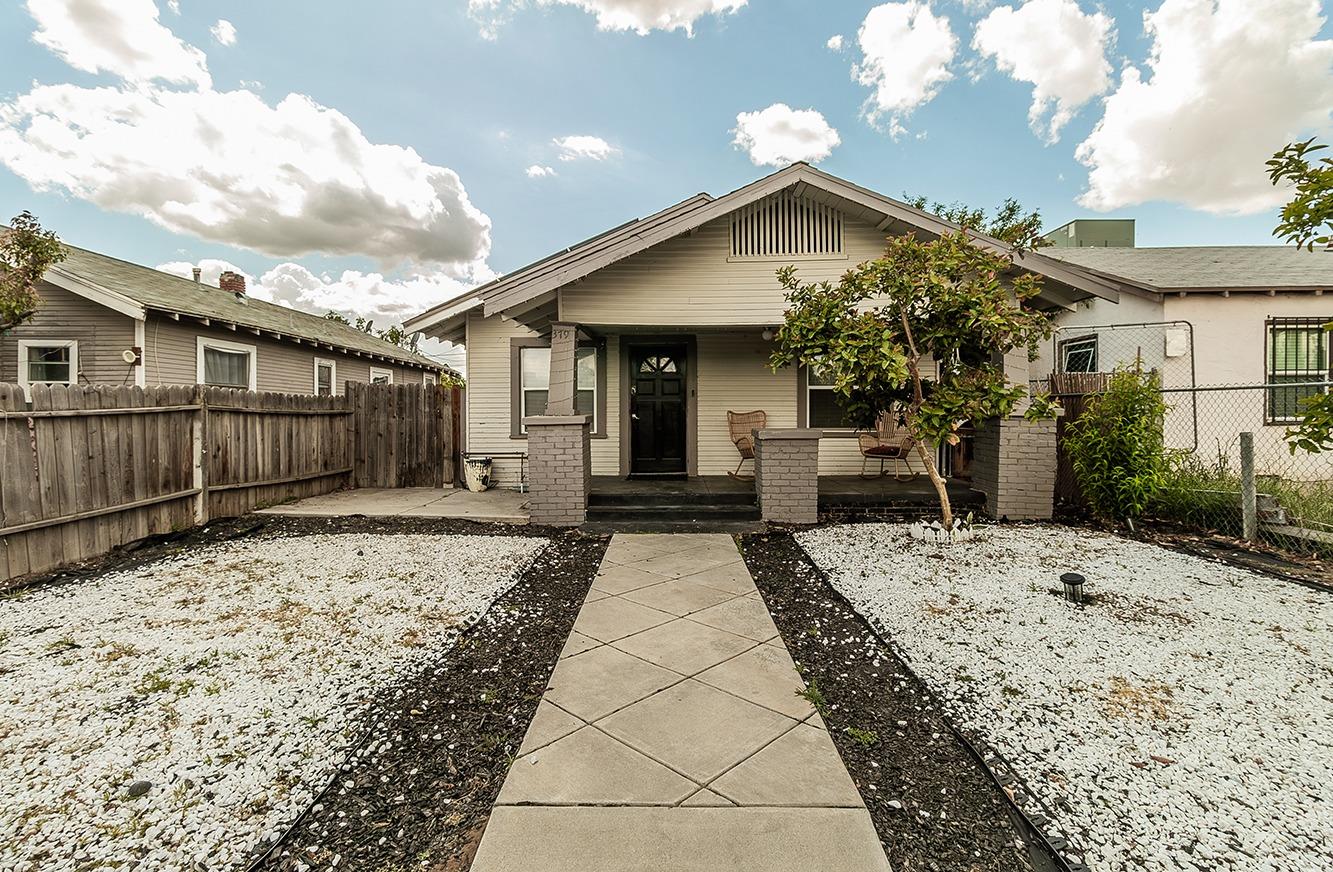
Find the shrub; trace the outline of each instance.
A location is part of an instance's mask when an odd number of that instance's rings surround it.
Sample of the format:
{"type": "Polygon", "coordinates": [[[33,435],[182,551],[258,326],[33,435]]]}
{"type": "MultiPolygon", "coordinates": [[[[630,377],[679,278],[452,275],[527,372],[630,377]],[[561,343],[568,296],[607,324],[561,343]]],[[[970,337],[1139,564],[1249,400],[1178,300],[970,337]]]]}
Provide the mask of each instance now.
{"type": "Polygon", "coordinates": [[[1161,492],[1166,482],[1167,462],[1164,450],[1163,424],[1167,407],[1161,395],[1159,374],[1136,369],[1120,368],[1113,373],[1105,390],[1091,398],[1084,412],[1065,429],[1064,442],[1079,485],[1095,513],[1105,519],[1133,521],[1144,513],[1161,492]]]}

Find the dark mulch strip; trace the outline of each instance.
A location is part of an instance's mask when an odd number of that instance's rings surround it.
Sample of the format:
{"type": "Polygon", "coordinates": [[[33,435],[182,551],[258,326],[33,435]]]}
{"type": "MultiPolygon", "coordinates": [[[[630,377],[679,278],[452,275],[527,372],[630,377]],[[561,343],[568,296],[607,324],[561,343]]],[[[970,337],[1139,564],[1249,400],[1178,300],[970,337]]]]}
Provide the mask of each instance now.
{"type": "MultiPolygon", "coordinates": [[[[561,532],[506,594],[439,659],[384,691],[365,717],[366,741],[351,753],[327,789],[271,850],[257,849],[254,868],[273,870],[321,869],[382,870],[467,870],[496,797],[524,735],[607,546],[606,538],[561,532]]],[[[516,534],[521,528],[491,528],[516,534]]]]}
{"type": "Polygon", "coordinates": [[[826,724],[867,806],[895,872],[944,869],[959,872],[999,872],[1058,868],[1046,853],[1025,847],[1031,842],[999,786],[949,724],[938,701],[826,580],[788,533],[749,536],[741,539],[743,556],[804,679],[824,697],[826,724]]]}

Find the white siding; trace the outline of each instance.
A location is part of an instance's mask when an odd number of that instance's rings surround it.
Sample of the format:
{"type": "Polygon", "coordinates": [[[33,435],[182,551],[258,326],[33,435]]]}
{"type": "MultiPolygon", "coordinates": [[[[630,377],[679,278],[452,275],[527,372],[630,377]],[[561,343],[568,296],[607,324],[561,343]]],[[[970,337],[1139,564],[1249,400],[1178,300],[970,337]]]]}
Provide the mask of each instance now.
{"type": "MultiPolygon", "coordinates": [[[[510,342],[512,338],[537,337],[534,332],[513,321],[505,321],[497,317],[484,318],[472,313],[467,325],[467,386],[466,391],[467,451],[471,453],[502,452],[527,452],[527,439],[511,437],[511,419],[510,342]]],[[[607,366],[606,437],[592,439],[593,474],[614,476],[619,470],[619,349],[616,337],[609,337],[607,345],[607,366]]],[[[497,459],[492,469],[497,486],[513,488],[519,485],[520,465],[518,460],[497,459]]]]}
{"type": "Polygon", "coordinates": [[[883,254],[885,235],[862,221],[846,222],[845,257],[799,259],[787,258],[729,260],[730,218],[722,218],[702,226],[696,232],[671,240],[619,262],[560,292],[560,318],[588,325],[663,326],[729,326],[778,324],[786,307],[783,292],[776,278],[776,269],[794,263],[803,281],[835,280],[854,265],[883,254]]]}

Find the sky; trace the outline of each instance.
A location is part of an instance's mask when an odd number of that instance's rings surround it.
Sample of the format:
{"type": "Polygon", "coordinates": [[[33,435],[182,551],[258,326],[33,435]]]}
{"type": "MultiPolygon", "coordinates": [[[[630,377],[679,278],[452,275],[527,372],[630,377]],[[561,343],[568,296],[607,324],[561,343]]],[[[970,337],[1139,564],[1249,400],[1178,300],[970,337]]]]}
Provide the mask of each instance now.
{"type": "Polygon", "coordinates": [[[1263,162],[1287,141],[1329,134],[1333,104],[1333,30],[1320,0],[896,0],[401,0],[377,4],[300,0],[6,0],[0,8],[0,214],[29,210],[70,243],[183,274],[199,263],[209,281],[227,267],[242,271],[255,295],[320,313],[332,308],[394,324],[494,276],[698,192],[726,193],[797,159],[881,192],[992,207],[1008,196],[1039,210],[1050,228],[1078,217],[1134,217],[1140,245],[1268,244],[1285,192],[1268,184],[1263,162]]]}

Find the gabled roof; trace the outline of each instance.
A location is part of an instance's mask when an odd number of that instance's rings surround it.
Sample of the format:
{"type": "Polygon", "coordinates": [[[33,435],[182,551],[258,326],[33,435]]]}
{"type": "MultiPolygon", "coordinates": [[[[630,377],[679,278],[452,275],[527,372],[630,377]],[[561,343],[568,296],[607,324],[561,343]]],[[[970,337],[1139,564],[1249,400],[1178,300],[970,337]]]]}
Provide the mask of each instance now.
{"type": "MultiPolygon", "coordinates": [[[[689,232],[737,209],[792,187],[798,196],[812,196],[837,205],[851,217],[871,222],[882,230],[911,227],[933,235],[959,230],[956,224],[799,162],[718,198],[701,193],[652,215],[622,225],[506,275],[476,289],[486,315],[520,312],[546,301],[556,289],[660,243],[689,232]]],[[[1017,267],[1039,273],[1059,286],[1046,291],[1051,299],[1065,304],[1091,295],[1118,302],[1120,284],[1074,265],[1034,252],[1015,260],[1017,267]]],[[[440,336],[442,306],[409,320],[407,327],[440,336]]],[[[985,234],[970,232],[978,245],[1007,254],[1010,250],[1006,244],[985,234]]]]}
{"type": "Polygon", "coordinates": [[[1288,291],[1333,290],[1333,251],[1321,250],[1309,251],[1292,246],[1217,246],[1124,248],[1080,247],[1042,249],[1049,256],[1082,266],[1098,273],[1117,276],[1153,291],[1288,291]]]}
{"type": "Polygon", "coordinates": [[[450,369],[446,366],[423,355],[403,349],[360,330],[320,316],[246,296],[243,301],[231,293],[188,279],[66,244],[67,258],[49,271],[46,278],[54,284],[133,317],[143,317],[144,311],[154,311],[262,332],[411,366],[438,371],[450,369]]]}

